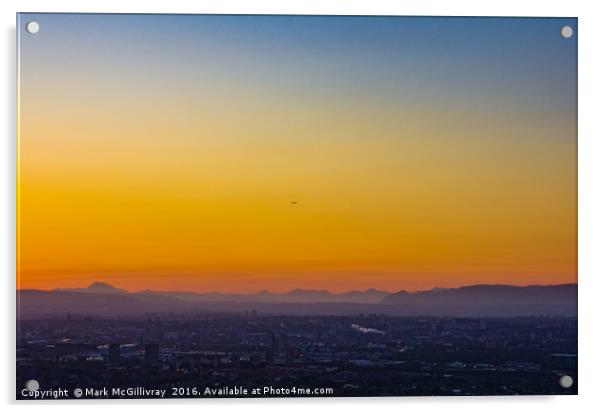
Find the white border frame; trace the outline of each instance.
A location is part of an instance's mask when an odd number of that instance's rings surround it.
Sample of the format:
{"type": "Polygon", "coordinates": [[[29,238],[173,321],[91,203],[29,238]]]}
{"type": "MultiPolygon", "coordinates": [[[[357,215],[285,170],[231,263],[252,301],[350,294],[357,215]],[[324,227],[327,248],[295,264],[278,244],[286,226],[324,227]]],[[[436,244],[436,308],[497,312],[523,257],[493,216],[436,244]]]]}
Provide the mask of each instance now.
{"type": "Polygon", "coordinates": [[[282,410],[292,413],[315,409],[344,409],[354,413],[371,408],[380,409],[458,412],[506,412],[510,409],[524,410],[545,408],[547,412],[565,412],[575,409],[580,411],[593,410],[601,405],[598,387],[602,334],[598,325],[598,314],[602,314],[600,291],[602,267],[598,258],[602,250],[602,196],[600,191],[602,174],[600,107],[602,63],[601,51],[602,29],[602,15],[595,1],[539,1],[509,0],[494,2],[471,0],[406,1],[382,0],[201,0],[194,1],[176,0],[79,0],[30,1],[2,0],[1,7],[3,62],[1,66],[3,98],[0,102],[4,135],[0,147],[2,155],[0,188],[3,200],[0,204],[2,232],[0,253],[3,266],[4,315],[1,319],[2,342],[0,384],[1,402],[9,408],[42,409],[51,413],[84,408],[88,411],[123,410],[140,407],[151,412],[160,411],[171,405],[177,405],[179,409],[223,409],[228,412],[282,410]],[[231,399],[118,401],[14,402],[15,358],[15,215],[16,57],[15,12],[49,12],[227,13],[236,14],[317,14],[509,16],[579,17],[579,151],[579,334],[579,396],[461,397],[338,398],[324,399],[231,399]]]}

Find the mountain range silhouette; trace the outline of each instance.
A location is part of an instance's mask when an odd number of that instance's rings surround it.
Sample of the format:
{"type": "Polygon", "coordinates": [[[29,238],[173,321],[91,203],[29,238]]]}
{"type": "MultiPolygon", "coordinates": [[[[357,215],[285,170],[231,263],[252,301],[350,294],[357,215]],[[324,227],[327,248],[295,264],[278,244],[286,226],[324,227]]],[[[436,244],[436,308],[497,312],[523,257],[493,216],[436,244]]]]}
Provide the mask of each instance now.
{"type": "Polygon", "coordinates": [[[520,286],[504,285],[473,285],[456,288],[436,288],[424,291],[409,292],[404,290],[394,293],[373,289],[335,293],[324,290],[295,289],[284,293],[275,293],[263,290],[252,294],[236,294],[215,292],[201,293],[181,291],[158,291],[148,290],[130,292],[103,282],[95,282],[84,288],[63,288],[52,290],[17,290],[17,313],[20,318],[37,318],[69,313],[103,316],[130,316],[135,317],[148,313],[172,312],[176,313],[213,312],[257,312],[279,314],[330,315],[351,315],[376,313],[397,316],[487,317],[540,316],[560,316],[577,317],[577,284],[520,286]]]}

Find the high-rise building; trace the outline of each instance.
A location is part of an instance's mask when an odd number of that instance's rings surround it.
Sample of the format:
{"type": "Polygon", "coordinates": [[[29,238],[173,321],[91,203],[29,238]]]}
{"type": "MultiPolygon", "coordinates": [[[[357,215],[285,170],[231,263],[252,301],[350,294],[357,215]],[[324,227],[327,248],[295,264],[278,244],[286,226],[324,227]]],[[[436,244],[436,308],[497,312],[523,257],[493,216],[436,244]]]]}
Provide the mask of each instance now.
{"type": "Polygon", "coordinates": [[[286,364],[288,365],[292,365],[294,362],[295,356],[296,358],[297,351],[295,347],[290,346],[286,348],[285,359],[286,364]]]}
{"type": "Polygon", "coordinates": [[[275,333],[271,333],[271,349],[274,354],[275,354],[278,352],[279,348],[279,342],[278,337],[275,333]]]}
{"type": "Polygon", "coordinates": [[[237,354],[232,354],[231,358],[231,362],[233,367],[237,367],[237,369],[240,365],[240,356],[237,354]]]}
{"type": "Polygon", "coordinates": [[[159,348],[158,344],[146,344],[144,350],[144,360],[145,364],[157,364],[159,361],[159,348]]]}
{"type": "Polygon", "coordinates": [[[113,343],[109,345],[108,354],[108,361],[111,363],[118,363],[120,360],[120,344],[118,343],[113,343]]]}
{"type": "Polygon", "coordinates": [[[265,362],[270,365],[274,364],[274,351],[270,348],[268,348],[265,352],[265,362]]]}

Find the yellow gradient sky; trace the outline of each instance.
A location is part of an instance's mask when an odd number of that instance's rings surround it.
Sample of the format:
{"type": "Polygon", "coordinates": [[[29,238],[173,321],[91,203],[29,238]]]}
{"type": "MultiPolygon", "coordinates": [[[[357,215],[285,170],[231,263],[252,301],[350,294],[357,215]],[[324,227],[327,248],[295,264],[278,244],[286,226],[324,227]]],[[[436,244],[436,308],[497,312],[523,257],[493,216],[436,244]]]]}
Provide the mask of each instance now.
{"type": "Polygon", "coordinates": [[[545,284],[576,282],[576,222],[575,43],[557,35],[563,19],[493,19],[488,26],[478,19],[443,19],[436,25],[428,19],[385,19],[376,24],[365,18],[236,17],[108,16],[39,15],[41,30],[37,36],[20,33],[20,82],[18,246],[18,288],[47,288],[83,286],[93,281],[105,281],[130,290],[153,289],[248,292],[264,289],[280,291],[296,288],[409,290],[480,283],[545,284]],[[402,40],[410,22],[415,41],[402,40]],[[436,26],[442,37],[430,35],[436,26]]]}

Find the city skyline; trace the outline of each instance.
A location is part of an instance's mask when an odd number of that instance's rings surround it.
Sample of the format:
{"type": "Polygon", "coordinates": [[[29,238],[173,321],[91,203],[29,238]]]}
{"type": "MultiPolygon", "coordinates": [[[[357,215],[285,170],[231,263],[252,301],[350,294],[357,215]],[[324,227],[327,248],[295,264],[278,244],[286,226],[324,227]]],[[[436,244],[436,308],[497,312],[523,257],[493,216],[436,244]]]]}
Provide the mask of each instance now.
{"type": "Polygon", "coordinates": [[[99,279],[133,292],[142,289],[252,293],[260,290],[323,289],[335,292],[373,288],[392,291],[484,284],[530,285],[577,283],[576,194],[576,19],[284,16],[21,14],[19,19],[18,230],[17,288],[81,287],[99,279]],[[24,24],[33,18],[41,24],[38,35],[26,34],[24,24]],[[563,24],[574,27],[575,37],[566,40],[559,34],[563,24]]]}

